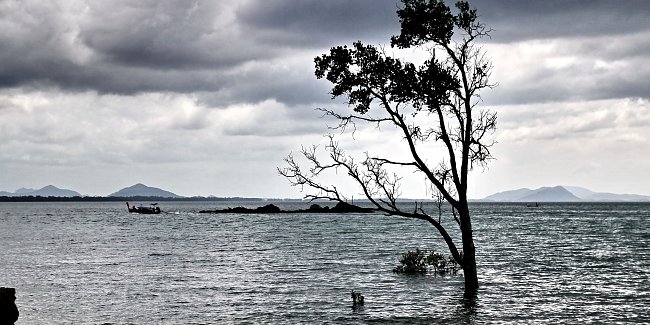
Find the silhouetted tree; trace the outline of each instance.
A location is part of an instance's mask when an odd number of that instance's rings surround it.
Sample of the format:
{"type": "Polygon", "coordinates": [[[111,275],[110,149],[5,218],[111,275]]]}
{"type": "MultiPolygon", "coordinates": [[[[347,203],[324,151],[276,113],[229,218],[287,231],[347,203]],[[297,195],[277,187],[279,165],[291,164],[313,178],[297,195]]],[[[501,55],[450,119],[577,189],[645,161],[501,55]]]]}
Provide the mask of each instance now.
{"type": "Polygon", "coordinates": [[[391,57],[377,47],[356,42],[351,47],[341,46],[333,47],[328,54],[315,58],[315,73],[318,79],[325,78],[334,85],[331,91],[332,99],[343,96],[354,112],[347,114],[341,114],[329,109],[319,109],[339,122],[332,128],[344,131],[349,127],[356,128],[356,122],[376,125],[380,132],[390,125],[399,131],[409,152],[407,160],[397,160],[389,154],[374,157],[365,152],[365,159],[359,162],[343,151],[333,135],[329,135],[329,144],[325,147],[329,157],[324,160],[317,154],[317,147],[303,148],[302,153],[310,166],[305,172],[291,154],[285,160],[289,166],[279,169],[280,174],[288,178],[293,186],[311,187],[317,193],[305,195],[311,199],[324,198],[341,202],[347,199],[335,185],[324,185],[322,176],[326,171],[343,169],[360,187],[366,198],[379,210],[387,214],[427,221],[435,227],[445,241],[454,259],[463,268],[466,292],[474,291],[478,284],[472,228],[467,196],[468,172],[477,166],[483,167],[492,158],[490,149],[495,142],[488,138],[496,129],[496,113],[479,107],[481,89],[494,87],[489,81],[492,64],[476,41],[491,31],[478,21],[477,12],[464,1],[457,1],[454,11],[441,0],[402,0],[403,6],[397,10],[401,25],[400,35],[391,37],[391,46],[402,49],[411,48],[427,54],[428,59],[419,65],[391,57]],[[414,210],[398,204],[401,179],[394,170],[405,170],[411,174],[414,170],[425,178],[429,193],[434,198],[439,195],[450,204],[454,222],[447,224],[426,212],[421,203],[416,203],[414,210]],[[452,226],[459,228],[462,240],[462,251],[458,247],[447,230],[452,226]],[[437,148],[445,153],[437,157],[431,157],[431,148],[437,148]]]}

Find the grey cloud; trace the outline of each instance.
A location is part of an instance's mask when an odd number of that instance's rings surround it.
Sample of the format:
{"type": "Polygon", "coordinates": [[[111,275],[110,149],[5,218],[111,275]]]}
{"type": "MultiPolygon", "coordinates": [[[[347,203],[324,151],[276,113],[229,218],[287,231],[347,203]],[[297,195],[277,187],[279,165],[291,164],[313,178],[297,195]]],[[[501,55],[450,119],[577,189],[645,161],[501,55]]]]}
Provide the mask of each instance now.
{"type": "Polygon", "coordinates": [[[69,62],[62,62],[55,59],[50,62],[45,61],[22,64],[22,63],[0,67],[0,85],[6,87],[30,86],[35,88],[46,87],[59,88],[63,90],[79,91],[92,90],[102,93],[132,94],[141,92],[152,91],[190,92],[200,90],[211,90],[219,87],[226,81],[220,81],[216,72],[211,74],[206,71],[201,71],[193,73],[187,73],[181,70],[157,70],[141,68],[109,65],[104,63],[99,63],[92,65],[80,65],[69,62]]]}
{"type": "Polygon", "coordinates": [[[649,98],[649,88],[643,84],[641,79],[650,77],[648,73],[641,76],[636,80],[632,80],[619,76],[594,76],[592,80],[581,84],[579,79],[570,80],[569,73],[565,74],[558,74],[552,78],[518,85],[502,85],[498,88],[488,92],[483,96],[489,105],[542,103],[583,100],[597,100],[613,98],[649,98]]]}
{"type": "MultiPolygon", "coordinates": [[[[248,2],[237,11],[239,21],[256,34],[259,41],[304,46],[329,46],[359,39],[371,43],[376,42],[387,43],[389,36],[399,33],[399,24],[395,12],[401,4],[396,0],[360,0],[356,1],[336,0],[329,1],[309,0],[300,1],[290,0],[265,1],[255,0],[248,2]]],[[[533,39],[543,39],[563,37],[588,37],[604,35],[621,35],[649,30],[647,19],[650,9],[650,2],[643,0],[627,0],[621,1],[599,0],[594,1],[576,0],[523,1],[519,0],[479,0],[470,1],[470,5],[477,8],[482,21],[493,29],[493,42],[509,42],[533,39]]],[[[453,1],[446,1],[451,5],[453,1]]]]}
{"type": "Polygon", "coordinates": [[[635,60],[641,60],[645,61],[650,53],[650,44],[647,40],[650,36],[650,26],[646,31],[641,31],[631,34],[611,36],[597,36],[581,40],[580,42],[576,42],[565,50],[568,53],[582,53],[587,57],[597,54],[599,59],[610,61],[635,60]]]}
{"type": "MultiPolygon", "coordinates": [[[[496,89],[486,92],[484,97],[490,105],[554,102],[584,100],[596,100],[614,98],[650,98],[650,88],[647,84],[646,80],[650,79],[650,67],[645,62],[649,52],[644,55],[637,51],[618,55],[614,55],[607,50],[599,51],[593,51],[583,44],[597,41],[591,40],[575,44],[566,40],[555,46],[563,50],[557,53],[541,54],[537,57],[537,61],[529,61],[501,63],[501,67],[495,80],[500,76],[505,78],[515,72],[511,70],[525,69],[526,73],[520,73],[518,77],[501,84],[496,89]],[[544,65],[545,59],[568,58],[574,61],[561,68],[552,68],[544,65]]],[[[630,43],[639,41],[645,36],[641,35],[636,39],[630,39],[630,43]]]]}
{"type": "MultiPolygon", "coordinates": [[[[395,0],[326,1],[308,0],[245,1],[233,6],[232,2],[152,0],[134,2],[126,0],[86,1],[25,1],[4,0],[0,5],[0,83],[1,88],[49,87],[71,92],[91,90],[99,93],[132,94],[145,92],[212,93],[203,97],[214,106],[226,106],[235,103],[254,103],[273,98],[288,105],[301,105],[327,101],[329,85],[313,78],[313,56],[326,51],[328,47],[359,39],[368,43],[387,43],[389,36],[399,32],[395,0]]],[[[497,30],[493,33],[496,42],[557,37],[595,36],[590,40],[577,42],[572,51],[588,55],[599,52],[599,58],[610,60],[634,58],[640,62],[650,53],[650,47],[643,37],[634,40],[630,33],[644,34],[650,2],[642,1],[507,1],[486,0],[474,2],[486,22],[497,30]],[[594,35],[622,35],[604,43],[594,35]]],[[[551,72],[532,66],[530,77],[513,89],[496,89],[502,101],[530,100],[534,101],[559,100],[573,95],[574,90],[562,86],[559,78],[581,75],[582,71],[534,77],[551,72]]],[[[637,96],[645,91],[642,81],[649,73],[642,69],[637,75],[626,73],[615,84],[596,76],[599,86],[584,87],[585,97],[637,96]]]]}
{"type": "Polygon", "coordinates": [[[621,35],[650,29],[648,22],[648,16],[650,12],[650,2],[643,0],[628,0],[618,1],[602,0],[590,1],[568,0],[525,1],[517,0],[483,0],[479,1],[470,1],[471,5],[476,7],[484,22],[494,30],[492,41],[499,42],[508,42],[532,39],[543,39],[563,37],[589,37],[601,35],[621,35]]]}
{"type": "Polygon", "coordinates": [[[313,77],[313,54],[301,54],[300,49],[285,48],[281,45],[259,45],[251,31],[245,34],[226,8],[215,5],[204,6],[204,2],[159,2],[131,4],[107,1],[94,3],[88,8],[67,16],[55,6],[46,10],[32,10],[35,6],[23,5],[24,12],[8,17],[6,23],[14,27],[0,30],[0,39],[4,45],[0,50],[0,88],[28,87],[33,89],[52,88],[65,92],[95,91],[101,94],[116,94],[129,95],[147,92],[204,93],[212,106],[225,106],[237,103],[254,103],[273,98],[289,105],[297,105],[316,102],[327,98],[327,88],[313,77]],[[48,16],[45,20],[35,25],[40,16],[48,16]],[[53,35],[69,35],[53,41],[53,35]],[[28,20],[20,15],[32,17],[28,20]]]}
{"type": "MultiPolygon", "coordinates": [[[[78,8],[69,8],[56,3],[46,3],[7,1],[0,8],[0,14],[3,18],[0,39],[3,46],[0,50],[0,87],[9,88],[28,86],[35,88],[50,87],[73,91],[93,90],[102,93],[130,94],[153,91],[168,91],[182,93],[209,91],[230,93],[238,97],[232,99],[241,102],[259,101],[255,94],[268,97],[271,93],[290,102],[301,102],[303,97],[285,87],[296,86],[286,80],[296,80],[296,74],[304,73],[304,79],[312,78],[312,69],[297,72],[289,69],[275,72],[276,83],[264,74],[265,65],[259,63],[255,71],[242,71],[249,62],[265,62],[294,51],[278,46],[261,45],[235,21],[232,5],[210,1],[156,1],[139,2],[113,1],[93,2],[87,5],[77,1],[78,8]],[[246,90],[244,83],[248,80],[266,79],[264,83],[257,81],[255,91],[246,90]]],[[[311,65],[311,57],[304,58],[311,65]]]]}
{"type": "Polygon", "coordinates": [[[291,137],[307,135],[322,132],[324,128],[322,123],[318,123],[313,119],[305,123],[294,123],[297,121],[288,121],[290,120],[279,121],[276,119],[268,119],[256,116],[253,120],[245,121],[242,123],[228,127],[224,131],[224,136],[233,136],[237,137],[244,136],[284,137],[291,137]],[[264,128],[260,128],[260,125],[264,125],[264,128]]]}
{"type": "Polygon", "coordinates": [[[594,145],[592,140],[597,139],[606,142],[623,140],[628,141],[639,141],[643,142],[648,133],[647,125],[636,123],[640,121],[648,121],[650,115],[647,109],[647,101],[623,99],[609,99],[585,102],[583,101],[512,106],[498,108],[500,121],[500,128],[498,137],[506,143],[519,141],[556,140],[581,142],[585,144],[594,145]]]}
{"type": "Polygon", "coordinates": [[[327,47],[338,45],[338,43],[359,40],[369,43],[376,41],[386,43],[390,35],[399,32],[399,24],[395,13],[399,2],[395,0],[331,0],[327,1],[315,0],[296,1],[292,0],[280,0],[274,1],[257,0],[248,2],[237,11],[238,16],[243,26],[247,27],[258,41],[270,44],[274,43],[287,44],[292,46],[327,47]]]}
{"type": "Polygon", "coordinates": [[[289,72],[276,72],[260,69],[253,74],[239,75],[235,75],[229,78],[230,86],[222,87],[220,90],[211,92],[204,92],[201,97],[207,106],[220,107],[241,103],[244,97],[248,103],[257,103],[269,99],[273,99],[291,106],[328,102],[330,97],[328,94],[329,89],[328,84],[320,80],[315,79],[310,68],[298,69],[299,73],[293,74],[289,72]]]}
{"type": "Polygon", "coordinates": [[[259,47],[242,34],[227,5],[212,1],[121,1],[111,1],[93,2],[81,23],[79,37],[86,46],[94,51],[101,59],[120,65],[161,69],[204,69],[229,67],[250,60],[265,57],[273,53],[272,49],[259,47]]]}

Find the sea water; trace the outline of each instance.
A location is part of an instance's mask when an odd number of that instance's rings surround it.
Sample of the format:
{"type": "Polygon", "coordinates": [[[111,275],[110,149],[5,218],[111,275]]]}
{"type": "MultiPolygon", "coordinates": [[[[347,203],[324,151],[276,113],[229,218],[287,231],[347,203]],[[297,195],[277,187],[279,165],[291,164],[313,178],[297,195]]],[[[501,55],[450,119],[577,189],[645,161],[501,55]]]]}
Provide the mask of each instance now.
{"type": "MultiPolygon", "coordinates": [[[[650,204],[616,203],[545,204],[531,209],[522,204],[472,204],[472,210],[480,288],[475,299],[464,299],[462,276],[407,275],[392,273],[402,253],[417,248],[449,252],[434,228],[425,222],[375,214],[281,214],[273,215],[199,214],[198,210],[240,205],[233,203],[195,202],[161,202],[162,215],[129,214],[124,203],[0,203],[0,286],[15,287],[20,317],[17,324],[165,324],[280,323],[295,324],[334,323],[561,324],[595,323],[612,324],[650,323],[650,204]],[[366,305],[353,308],[350,290],[363,293],[366,305]]],[[[441,222],[455,233],[453,217],[442,216],[441,222]]],[[[275,203],[284,208],[305,207],[292,204],[275,203]]]]}

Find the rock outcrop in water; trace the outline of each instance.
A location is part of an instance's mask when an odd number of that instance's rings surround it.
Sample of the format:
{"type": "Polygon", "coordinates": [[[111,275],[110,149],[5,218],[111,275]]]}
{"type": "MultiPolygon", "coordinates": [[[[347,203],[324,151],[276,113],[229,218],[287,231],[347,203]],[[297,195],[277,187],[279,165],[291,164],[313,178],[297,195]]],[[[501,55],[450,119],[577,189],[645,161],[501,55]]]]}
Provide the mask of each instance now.
{"type": "Polygon", "coordinates": [[[375,212],[375,209],[361,207],[343,202],[339,202],[334,207],[324,206],[324,207],[317,204],[312,204],[308,209],[294,210],[282,210],[278,207],[272,204],[269,204],[261,207],[253,208],[238,207],[232,208],[212,210],[202,210],[198,213],[229,213],[252,214],[266,214],[289,213],[368,213],[375,212]]]}
{"type": "Polygon", "coordinates": [[[19,316],[19,312],[15,303],[15,288],[10,288],[0,287],[0,324],[4,325],[7,324],[14,324],[19,316]]]}
{"type": "Polygon", "coordinates": [[[272,204],[269,204],[264,206],[255,208],[249,208],[241,207],[230,208],[219,210],[204,210],[198,211],[201,213],[239,213],[237,214],[246,213],[258,213],[263,214],[278,213],[282,212],[280,208],[272,204]]]}

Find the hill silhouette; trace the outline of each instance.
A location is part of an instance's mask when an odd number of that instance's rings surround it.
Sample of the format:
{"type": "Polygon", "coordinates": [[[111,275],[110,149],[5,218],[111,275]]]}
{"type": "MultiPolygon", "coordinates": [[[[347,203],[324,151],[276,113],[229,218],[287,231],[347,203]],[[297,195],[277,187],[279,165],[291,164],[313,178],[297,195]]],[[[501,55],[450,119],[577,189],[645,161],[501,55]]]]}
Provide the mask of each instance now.
{"type": "Polygon", "coordinates": [[[646,202],[650,201],[650,196],[637,195],[633,194],[618,194],[602,192],[594,192],[582,187],[562,186],[556,186],[552,187],[542,187],[535,190],[524,188],[499,192],[486,197],[481,201],[512,202],[646,202]]]}
{"type": "Polygon", "coordinates": [[[150,197],[173,198],[180,198],[182,197],[174,193],[157,188],[144,185],[144,184],[139,183],[132,186],[124,188],[116,192],[109,195],[109,197],[150,197]]]}
{"type": "Polygon", "coordinates": [[[52,185],[48,185],[40,189],[21,188],[12,193],[11,192],[1,191],[0,196],[15,197],[26,197],[30,196],[37,197],[78,197],[82,195],[75,191],[64,189],[59,188],[52,185]]]}

